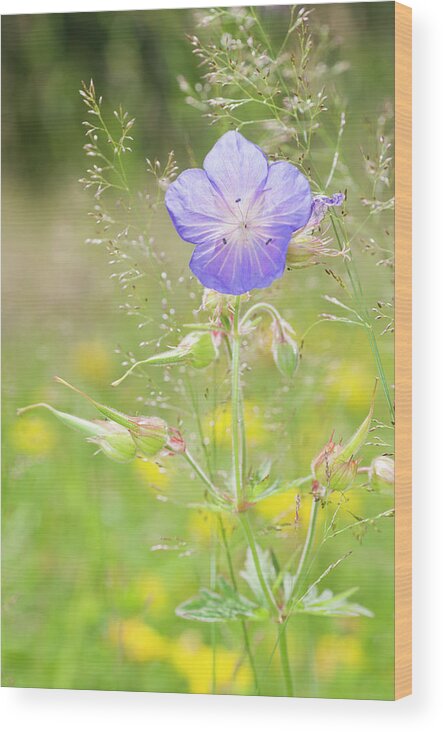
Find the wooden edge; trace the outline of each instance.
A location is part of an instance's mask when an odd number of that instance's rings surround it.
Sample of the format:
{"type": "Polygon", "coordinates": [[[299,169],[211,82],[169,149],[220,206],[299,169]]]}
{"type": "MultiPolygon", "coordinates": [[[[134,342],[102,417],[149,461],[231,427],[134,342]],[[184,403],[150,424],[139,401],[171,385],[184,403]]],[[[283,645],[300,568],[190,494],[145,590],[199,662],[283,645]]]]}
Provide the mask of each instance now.
{"type": "Polygon", "coordinates": [[[412,182],[411,178],[412,134],[412,9],[396,2],[395,7],[395,237],[395,299],[396,319],[395,342],[395,391],[396,413],[395,438],[395,700],[412,693],[412,438],[412,263],[412,182]]]}

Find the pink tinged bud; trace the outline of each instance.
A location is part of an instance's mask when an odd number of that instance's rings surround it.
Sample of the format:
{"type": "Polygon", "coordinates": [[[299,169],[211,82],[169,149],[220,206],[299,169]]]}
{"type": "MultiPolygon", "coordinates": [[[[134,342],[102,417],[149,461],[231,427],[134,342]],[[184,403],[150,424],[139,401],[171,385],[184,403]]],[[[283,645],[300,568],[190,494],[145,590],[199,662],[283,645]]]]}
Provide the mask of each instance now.
{"type": "MultiPolygon", "coordinates": [[[[57,377],[56,380],[83,396],[95,406],[105,417],[116,425],[125,428],[129,433],[135,445],[137,454],[148,459],[152,459],[158,456],[166,446],[169,438],[169,429],[167,423],[159,417],[147,417],[143,416],[137,417],[127,415],[119,411],[97,402],[65,381],[57,377]]],[[[104,435],[109,445],[109,431],[104,435]]]]}
{"type": "Polygon", "coordinates": [[[291,335],[293,332],[292,328],[282,319],[279,320],[275,319],[272,324],[272,354],[276,365],[281,374],[287,378],[291,378],[295,373],[298,367],[300,358],[298,345],[291,335]]]}
{"type": "Polygon", "coordinates": [[[357,454],[364,445],[367,439],[373,415],[375,392],[374,387],[374,394],[368,414],[363,422],[349,440],[344,445],[333,442],[332,437],[311,465],[313,477],[324,487],[329,490],[345,490],[350,487],[355,478],[358,469],[357,454]]]}
{"type": "Polygon", "coordinates": [[[166,448],[169,454],[183,454],[186,450],[186,444],[183,437],[181,433],[178,429],[170,427],[169,430],[169,435],[168,442],[166,448]]]}
{"type": "Polygon", "coordinates": [[[395,477],[395,464],[393,459],[388,456],[380,456],[373,459],[370,466],[368,474],[371,487],[375,490],[379,490],[384,488],[388,488],[394,485],[395,477]]]}
{"type": "Polygon", "coordinates": [[[167,423],[162,419],[155,417],[130,417],[131,425],[130,431],[138,453],[141,457],[152,459],[158,456],[167,445],[169,435],[167,423]]]}
{"type": "Polygon", "coordinates": [[[44,408],[50,411],[59,421],[83,435],[87,441],[98,445],[103,453],[109,458],[122,463],[128,462],[136,457],[136,450],[135,445],[129,430],[111,421],[105,420],[88,420],[60,411],[45,403],[39,403],[19,410],[19,414],[34,408],[44,408]]]}
{"type": "Polygon", "coordinates": [[[227,310],[234,304],[235,296],[229,295],[225,295],[209,288],[204,288],[202,299],[201,308],[202,309],[211,313],[217,318],[221,316],[222,312],[227,310]]]}
{"type": "Polygon", "coordinates": [[[345,491],[352,483],[356,475],[358,466],[357,462],[351,459],[345,460],[341,457],[343,450],[343,446],[333,442],[332,437],[312,463],[311,468],[314,478],[323,489],[345,491]]]}

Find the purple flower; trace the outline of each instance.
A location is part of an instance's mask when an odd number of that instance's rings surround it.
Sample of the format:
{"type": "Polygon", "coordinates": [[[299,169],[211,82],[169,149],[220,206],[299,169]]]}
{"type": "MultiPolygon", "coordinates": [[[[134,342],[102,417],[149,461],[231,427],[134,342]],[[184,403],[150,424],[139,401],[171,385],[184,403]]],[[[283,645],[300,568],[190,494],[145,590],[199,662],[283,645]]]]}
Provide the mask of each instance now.
{"type": "Polygon", "coordinates": [[[222,136],[207,155],[202,169],[187,169],[168,187],[165,203],[176,230],[183,239],[196,245],[189,265],[192,271],[204,286],[223,293],[237,295],[253,289],[266,287],[283,274],[289,241],[293,232],[305,226],[311,216],[312,202],[309,183],[296,167],[285,161],[269,163],[262,150],[234,130],[222,136]]]}

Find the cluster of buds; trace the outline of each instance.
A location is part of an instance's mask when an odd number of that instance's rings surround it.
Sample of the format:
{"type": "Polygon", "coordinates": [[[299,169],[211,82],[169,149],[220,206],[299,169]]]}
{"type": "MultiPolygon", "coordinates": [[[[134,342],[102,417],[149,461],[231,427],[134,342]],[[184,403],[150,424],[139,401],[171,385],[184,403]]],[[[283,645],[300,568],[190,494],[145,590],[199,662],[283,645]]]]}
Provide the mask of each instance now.
{"type": "Polygon", "coordinates": [[[366,442],[370,428],[374,409],[375,389],[373,399],[367,416],[351,438],[345,444],[333,442],[333,434],[319,454],[312,462],[311,469],[313,480],[317,487],[318,495],[325,495],[331,491],[345,491],[350,488],[358,472],[358,465],[357,454],[366,442]]]}
{"type": "Polygon", "coordinates": [[[358,462],[352,458],[344,459],[340,456],[343,452],[343,445],[339,443],[335,443],[331,437],[328,442],[317,457],[313,461],[311,465],[311,470],[316,482],[324,491],[329,490],[345,491],[353,482],[358,470],[358,462]]]}
{"type": "Polygon", "coordinates": [[[343,194],[339,193],[330,197],[324,196],[316,196],[313,201],[311,215],[307,223],[304,228],[295,232],[292,237],[287,250],[286,267],[291,270],[304,268],[319,264],[323,262],[325,258],[333,257],[341,255],[346,255],[346,251],[339,250],[329,246],[332,241],[328,238],[322,238],[320,235],[320,225],[326,214],[329,207],[334,206],[341,206],[344,200],[343,194]]]}
{"type": "Polygon", "coordinates": [[[226,294],[223,294],[208,288],[204,288],[201,305],[201,309],[209,313],[210,313],[211,321],[215,323],[220,323],[223,316],[228,315],[229,312],[233,310],[235,300],[235,296],[226,294]]]}
{"type": "Polygon", "coordinates": [[[79,391],[63,380],[57,379],[62,383],[88,399],[106,419],[87,420],[59,410],[45,403],[41,403],[29,406],[19,410],[18,414],[37,408],[44,408],[49,410],[65,425],[83,434],[87,441],[97,445],[102,453],[112,460],[119,463],[127,463],[138,457],[147,460],[154,460],[162,457],[179,453],[184,453],[186,448],[184,440],[179,430],[168,425],[163,419],[153,416],[130,416],[99,403],[79,391]]]}

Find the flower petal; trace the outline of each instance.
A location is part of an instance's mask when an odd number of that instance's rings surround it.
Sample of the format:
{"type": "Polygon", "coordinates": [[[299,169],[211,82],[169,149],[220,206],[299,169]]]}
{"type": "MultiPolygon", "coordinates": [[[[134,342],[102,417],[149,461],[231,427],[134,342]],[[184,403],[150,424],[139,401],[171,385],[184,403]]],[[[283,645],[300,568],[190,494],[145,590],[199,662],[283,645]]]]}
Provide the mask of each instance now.
{"type": "Polygon", "coordinates": [[[181,173],[175,181],[168,187],[165,198],[165,203],[170,216],[177,231],[183,239],[196,245],[217,238],[222,239],[227,217],[232,217],[222,197],[211,184],[205,172],[200,169],[188,169],[181,173]]]}
{"type": "Polygon", "coordinates": [[[285,266],[286,255],[290,234],[281,236],[275,233],[271,240],[255,233],[243,241],[239,241],[236,237],[226,238],[223,245],[219,241],[209,242],[196,247],[190,262],[190,268],[203,285],[222,293],[235,295],[242,294],[251,290],[267,287],[276,279],[282,276],[285,266]]]}
{"type": "Polygon", "coordinates": [[[311,215],[307,224],[307,228],[315,228],[320,224],[326,214],[328,208],[332,206],[341,206],[344,200],[344,194],[340,193],[336,193],[330,197],[323,195],[315,196],[312,203],[311,215]]]}
{"type": "Polygon", "coordinates": [[[264,184],[268,173],[268,162],[266,156],[260,148],[242,136],[238,131],[228,131],[215,144],[204,160],[203,166],[210,180],[223,196],[227,204],[235,211],[239,202],[244,210],[264,184]]]}
{"type": "Polygon", "coordinates": [[[290,235],[295,231],[305,226],[309,219],[312,207],[312,201],[309,183],[303,174],[293,165],[284,161],[271,163],[262,200],[260,201],[261,211],[258,215],[255,223],[265,228],[268,232],[275,231],[276,226],[281,235],[286,234],[290,235]]]}

